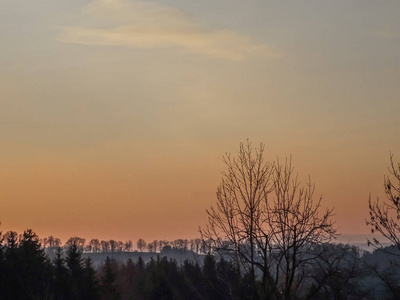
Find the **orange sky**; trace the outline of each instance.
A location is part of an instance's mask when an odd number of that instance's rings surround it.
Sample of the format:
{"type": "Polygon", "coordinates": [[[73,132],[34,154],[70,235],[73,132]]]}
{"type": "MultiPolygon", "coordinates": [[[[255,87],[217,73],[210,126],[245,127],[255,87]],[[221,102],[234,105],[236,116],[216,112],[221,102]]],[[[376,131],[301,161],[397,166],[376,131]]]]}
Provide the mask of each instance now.
{"type": "Polygon", "coordinates": [[[236,153],[240,143],[249,138],[256,144],[265,143],[267,160],[292,155],[294,165],[302,179],[310,175],[323,199],[323,205],[335,207],[337,227],[345,234],[364,234],[369,232],[364,220],[368,215],[368,195],[383,196],[383,177],[387,172],[390,150],[394,153],[396,161],[400,161],[400,100],[399,4],[391,1],[335,1],[329,2],[311,1],[301,4],[295,1],[178,1],[100,0],[59,2],[40,0],[33,4],[25,0],[5,2],[0,13],[2,48],[0,55],[0,218],[2,231],[32,229],[42,236],[54,235],[65,240],[71,236],[106,239],[135,240],[142,237],[148,240],[198,237],[197,229],[207,221],[205,209],[216,202],[215,192],[224,169],[222,157],[225,152],[236,153]]]}

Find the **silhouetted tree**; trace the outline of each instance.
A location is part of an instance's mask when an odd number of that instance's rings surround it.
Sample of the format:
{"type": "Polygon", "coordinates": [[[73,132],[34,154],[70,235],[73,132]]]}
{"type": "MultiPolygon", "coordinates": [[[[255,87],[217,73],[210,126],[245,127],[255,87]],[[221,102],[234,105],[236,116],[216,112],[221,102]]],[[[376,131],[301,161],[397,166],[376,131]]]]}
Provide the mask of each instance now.
{"type": "Polygon", "coordinates": [[[256,293],[254,297],[266,297],[277,299],[283,298],[289,299],[296,293],[296,289],[304,278],[303,265],[311,258],[306,255],[313,245],[329,241],[336,233],[331,217],[333,216],[333,209],[327,209],[324,213],[320,214],[321,200],[313,201],[314,186],[310,181],[302,188],[289,159],[282,165],[279,160],[273,163],[265,162],[263,157],[264,149],[263,143],[254,151],[251,142],[247,141],[247,145],[241,143],[237,159],[228,154],[223,157],[228,170],[224,172],[221,183],[217,190],[217,206],[210,208],[207,212],[209,221],[207,227],[200,230],[203,240],[211,245],[213,250],[230,256],[240,264],[243,271],[251,276],[253,289],[256,293]],[[256,288],[258,279],[257,272],[261,274],[261,290],[258,294],[256,288]]]}
{"type": "Polygon", "coordinates": [[[94,268],[93,263],[90,257],[89,257],[84,260],[84,288],[82,292],[82,299],[89,300],[95,300],[99,299],[99,287],[98,283],[96,279],[96,272],[94,268]]]}
{"type": "Polygon", "coordinates": [[[183,277],[179,272],[175,261],[168,261],[166,257],[160,258],[158,255],[157,260],[152,259],[147,263],[146,268],[146,278],[143,289],[143,298],[148,299],[184,299],[183,295],[185,294],[185,286],[183,282],[183,277]]]}
{"type": "Polygon", "coordinates": [[[118,269],[116,261],[107,257],[104,265],[102,269],[103,276],[102,274],[101,279],[101,299],[108,300],[116,300],[120,299],[120,294],[118,291],[115,283],[116,283],[118,269]]]}
{"type": "Polygon", "coordinates": [[[203,273],[203,283],[204,281],[206,299],[225,299],[228,297],[225,297],[223,289],[222,289],[220,281],[218,279],[217,273],[216,262],[214,256],[210,255],[207,255],[204,260],[203,273]]]}
{"type": "Polygon", "coordinates": [[[196,238],[196,239],[191,240],[190,245],[191,245],[190,250],[197,254],[200,254],[201,245],[202,241],[200,238],[196,238]]]}
{"type": "Polygon", "coordinates": [[[91,251],[95,253],[100,252],[101,246],[101,245],[98,239],[92,239],[89,243],[91,246],[91,251]]]}
{"type": "Polygon", "coordinates": [[[339,244],[331,244],[327,243],[319,246],[312,250],[318,253],[318,257],[310,262],[310,264],[307,268],[307,279],[311,279],[311,285],[305,286],[302,291],[302,298],[313,299],[368,299],[372,296],[362,289],[362,282],[369,273],[364,262],[362,261],[359,249],[354,246],[339,244]]]}
{"type": "Polygon", "coordinates": [[[68,249],[65,261],[69,271],[70,279],[70,292],[73,299],[82,299],[83,290],[85,289],[84,284],[84,261],[81,256],[81,251],[77,244],[73,242],[68,249]]]}
{"type": "Polygon", "coordinates": [[[1,292],[4,299],[48,299],[51,295],[51,283],[52,279],[51,266],[39,242],[39,238],[32,230],[28,229],[20,236],[19,241],[16,232],[9,232],[7,239],[7,248],[5,252],[5,259],[3,272],[5,281],[1,292]]]}
{"type": "Polygon", "coordinates": [[[54,269],[54,296],[56,300],[69,299],[73,296],[70,293],[70,275],[65,263],[63,256],[62,248],[58,247],[56,251],[56,255],[53,261],[54,269]]]}
{"type": "Polygon", "coordinates": [[[53,248],[53,249],[61,246],[61,241],[60,239],[53,236],[49,236],[49,237],[43,239],[43,244],[44,248],[53,248]]]}
{"type": "Polygon", "coordinates": [[[4,281],[3,282],[3,288],[0,292],[2,293],[3,299],[17,299],[21,297],[19,287],[22,283],[21,275],[19,272],[22,266],[19,259],[18,246],[18,236],[17,232],[9,231],[4,234],[3,240],[5,245],[3,270],[2,273],[4,281]]]}
{"type": "Polygon", "coordinates": [[[7,248],[14,249],[16,249],[18,246],[19,236],[17,232],[13,231],[7,231],[3,236],[3,242],[7,248]]]}
{"type": "Polygon", "coordinates": [[[144,239],[140,238],[139,240],[138,238],[137,244],[137,248],[138,248],[140,252],[144,252],[143,251],[145,248],[147,244],[144,239]]]}
{"type": "Polygon", "coordinates": [[[108,252],[110,249],[110,245],[108,241],[103,240],[100,242],[101,246],[102,252],[108,252]]]}
{"type": "Polygon", "coordinates": [[[83,238],[77,237],[72,237],[68,239],[68,240],[65,244],[66,248],[68,248],[72,246],[73,245],[75,245],[80,252],[83,252],[85,245],[85,241],[87,241],[83,238]]]}
{"type": "Polygon", "coordinates": [[[150,243],[148,243],[148,248],[150,244],[151,245],[150,248],[151,246],[151,251],[149,249],[149,252],[156,252],[159,250],[159,244],[157,240],[154,240],[150,243]]]}
{"type": "Polygon", "coordinates": [[[121,241],[117,241],[117,248],[118,252],[122,252],[124,248],[124,243],[121,241]]]}
{"type": "Polygon", "coordinates": [[[131,252],[133,247],[133,244],[131,240],[129,240],[125,242],[124,246],[124,250],[127,252],[131,252]]]}
{"type": "Polygon", "coordinates": [[[117,242],[114,240],[109,240],[109,243],[111,252],[115,252],[115,251],[117,248],[117,242]]]}
{"type": "Polygon", "coordinates": [[[137,261],[137,265],[140,271],[143,271],[145,269],[145,265],[144,261],[141,256],[139,256],[137,261]]]}
{"type": "Polygon", "coordinates": [[[19,252],[19,256],[22,261],[22,266],[21,270],[23,273],[23,279],[24,299],[48,299],[51,295],[51,281],[52,275],[50,262],[44,252],[39,241],[39,237],[31,229],[27,229],[23,234],[20,241],[19,252]]]}
{"type": "Polygon", "coordinates": [[[203,299],[205,298],[205,294],[203,282],[202,272],[198,262],[194,263],[194,265],[191,261],[185,260],[182,267],[182,272],[184,277],[186,281],[186,284],[192,295],[191,299],[203,299]]]}
{"type": "MultiPolygon", "coordinates": [[[[378,198],[373,202],[370,194],[369,201],[369,210],[370,217],[369,221],[366,221],[367,226],[371,226],[371,232],[380,234],[392,243],[400,248],[400,221],[399,223],[400,215],[400,163],[395,164],[393,160],[393,155],[391,152],[390,157],[390,165],[388,169],[390,174],[384,177],[384,190],[387,198],[382,202],[378,198]]],[[[381,243],[375,238],[368,243],[376,247],[382,247],[381,243]]]]}
{"type": "Polygon", "coordinates": [[[158,247],[161,253],[162,249],[166,246],[169,246],[170,244],[170,242],[166,240],[159,240],[158,243],[158,247]]]}
{"type": "Polygon", "coordinates": [[[121,297],[123,299],[136,299],[135,296],[135,292],[137,283],[137,279],[139,275],[138,269],[130,257],[126,263],[127,264],[121,264],[119,271],[119,278],[121,297]]]}

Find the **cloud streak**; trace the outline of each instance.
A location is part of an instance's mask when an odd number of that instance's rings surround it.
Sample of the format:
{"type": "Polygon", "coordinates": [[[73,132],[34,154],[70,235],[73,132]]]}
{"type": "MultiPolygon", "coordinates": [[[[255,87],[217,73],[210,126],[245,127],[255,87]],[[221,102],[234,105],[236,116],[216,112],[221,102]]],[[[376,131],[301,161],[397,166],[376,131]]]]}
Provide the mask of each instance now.
{"type": "Polygon", "coordinates": [[[90,20],[89,26],[65,27],[60,37],[60,42],[98,46],[121,46],[139,49],[163,49],[167,48],[178,49],[192,53],[201,54],[212,57],[239,61],[249,55],[257,53],[271,57],[280,56],[266,45],[255,45],[250,37],[238,34],[230,30],[218,30],[206,28],[194,22],[190,15],[180,10],[164,6],[154,2],[144,2],[135,0],[130,2],[123,0],[114,1],[96,0],[84,8],[82,15],[86,22],[90,20]]]}

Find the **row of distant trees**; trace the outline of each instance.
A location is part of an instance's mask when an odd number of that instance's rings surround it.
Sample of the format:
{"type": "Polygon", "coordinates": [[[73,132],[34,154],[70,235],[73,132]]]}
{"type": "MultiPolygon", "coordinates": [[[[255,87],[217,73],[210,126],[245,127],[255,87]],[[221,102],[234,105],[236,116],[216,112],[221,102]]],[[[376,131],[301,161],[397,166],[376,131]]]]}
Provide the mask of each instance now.
{"type": "MultiPolygon", "coordinates": [[[[83,259],[81,249],[73,242],[69,247],[58,247],[52,260],[45,252],[37,235],[31,230],[27,230],[19,237],[13,231],[6,237],[0,235],[0,239],[6,240],[0,247],[0,299],[52,299],[56,300],[69,299],[97,299],[102,300],[119,299],[285,299],[283,295],[277,298],[262,294],[259,286],[254,286],[252,277],[234,261],[218,255],[206,255],[197,260],[187,260],[180,263],[157,254],[145,261],[140,256],[135,260],[129,259],[124,262],[108,258],[95,269],[90,257],[83,259]]],[[[372,254],[361,251],[355,246],[325,243],[310,249],[307,255],[310,259],[302,271],[296,274],[302,276],[302,281],[290,299],[397,299],[400,291],[400,277],[398,265],[391,260],[385,251],[376,251],[372,254]]],[[[271,259],[275,258],[280,253],[273,253],[271,259]]],[[[280,280],[286,279],[283,274],[280,280]]]]}
{"type": "MultiPolygon", "coordinates": [[[[112,240],[106,240],[92,239],[87,242],[86,239],[79,237],[71,237],[63,244],[60,239],[53,236],[48,236],[50,237],[38,239],[43,249],[54,250],[60,247],[67,249],[72,245],[76,245],[80,251],[87,253],[112,252],[124,252],[141,251],[154,252],[158,253],[162,251],[164,247],[186,251],[191,251],[197,254],[206,254],[207,250],[207,244],[203,242],[200,238],[192,239],[177,239],[172,241],[164,240],[155,240],[147,243],[144,239],[140,238],[136,243],[136,249],[134,249],[134,243],[130,240],[124,242],[111,239],[112,240]]],[[[23,234],[19,234],[13,231],[9,231],[4,234],[3,243],[6,244],[9,237],[13,235],[17,240],[22,239],[23,234]]]]}

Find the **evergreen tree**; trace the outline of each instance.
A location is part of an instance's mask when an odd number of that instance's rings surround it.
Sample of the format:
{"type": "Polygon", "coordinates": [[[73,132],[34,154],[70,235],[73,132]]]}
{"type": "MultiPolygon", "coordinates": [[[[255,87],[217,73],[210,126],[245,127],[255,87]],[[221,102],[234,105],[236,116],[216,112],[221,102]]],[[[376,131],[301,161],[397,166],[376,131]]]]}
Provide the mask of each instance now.
{"type": "Polygon", "coordinates": [[[15,231],[10,231],[6,233],[5,241],[4,262],[3,276],[4,280],[3,285],[3,289],[1,290],[1,294],[3,299],[20,299],[21,295],[20,294],[21,290],[20,286],[22,285],[21,278],[20,270],[21,270],[20,262],[18,258],[18,235],[15,231]]]}
{"type": "Polygon", "coordinates": [[[254,292],[247,291],[251,293],[241,293],[242,285],[240,272],[236,266],[232,261],[227,261],[222,256],[217,264],[216,269],[218,276],[221,288],[225,296],[230,299],[253,299],[254,292]]]}
{"type": "Polygon", "coordinates": [[[39,238],[31,229],[27,229],[23,234],[20,244],[19,250],[21,253],[22,264],[24,276],[24,287],[26,290],[25,299],[46,299],[52,295],[51,286],[52,270],[50,262],[39,242],[39,238]]]}
{"type": "Polygon", "coordinates": [[[185,260],[182,268],[182,272],[185,279],[187,288],[190,292],[190,296],[189,296],[185,298],[198,299],[203,299],[204,297],[204,287],[202,283],[202,274],[201,269],[198,263],[197,262],[194,264],[187,260],[185,260]]]}
{"type": "Polygon", "coordinates": [[[120,276],[119,280],[120,284],[120,288],[122,299],[136,299],[135,296],[135,292],[137,283],[138,275],[139,277],[138,267],[133,263],[132,259],[129,258],[126,264],[122,264],[119,273],[120,276]]]}
{"type": "Polygon", "coordinates": [[[58,247],[56,251],[56,256],[53,261],[54,269],[54,292],[56,300],[69,299],[71,298],[70,293],[70,276],[67,268],[65,265],[65,261],[63,258],[63,253],[61,247],[58,247]]]}
{"type": "Polygon", "coordinates": [[[83,262],[85,263],[84,272],[84,288],[82,292],[82,299],[88,300],[92,300],[99,299],[98,291],[99,289],[98,283],[96,279],[96,272],[93,266],[93,262],[91,258],[89,257],[83,262]]]}
{"type": "Polygon", "coordinates": [[[84,270],[83,265],[84,261],[81,256],[81,253],[76,243],[72,243],[67,252],[66,261],[67,266],[69,271],[70,283],[70,294],[73,299],[84,299],[82,296],[84,288],[84,270]]]}
{"type": "Polygon", "coordinates": [[[205,290],[206,299],[217,299],[215,300],[222,299],[226,299],[226,298],[221,288],[219,280],[217,275],[216,262],[214,256],[210,255],[207,255],[204,260],[203,273],[203,279],[205,290]]]}
{"type": "Polygon", "coordinates": [[[144,290],[146,283],[147,272],[145,263],[141,256],[140,255],[137,261],[134,265],[135,274],[134,289],[134,299],[143,299],[144,295],[144,290]]]}
{"type": "Polygon", "coordinates": [[[136,266],[137,265],[140,270],[143,271],[145,269],[145,265],[144,261],[140,255],[138,259],[136,266]]]}
{"type": "Polygon", "coordinates": [[[4,271],[4,279],[2,293],[3,299],[46,299],[51,297],[52,293],[52,280],[51,265],[43,250],[40,245],[38,236],[32,230],[28,229],[23,234],[18,242],[17,232],[9,232],[7,239],[7,248],[5,252],[4,271]]]}
{"type": "Polygon", "coordinates": [[[117,265],[114,259],[110,259],[108,256],[102,269],[103,273],[101,277],[101,299],[108,300],[116,300],[120,299],[120,294],[117,289],[116,285],[117,273],[117,265]]]}

